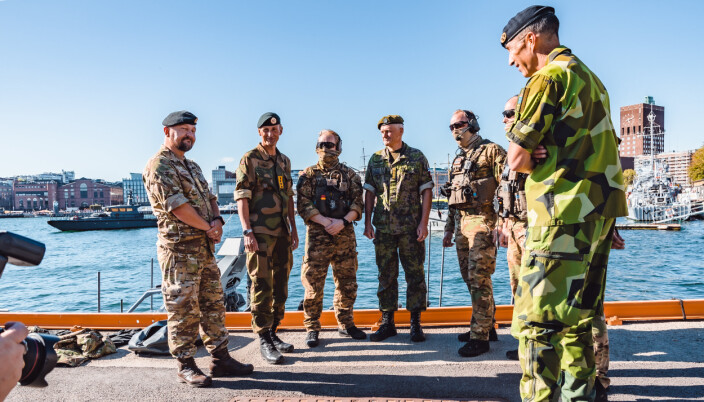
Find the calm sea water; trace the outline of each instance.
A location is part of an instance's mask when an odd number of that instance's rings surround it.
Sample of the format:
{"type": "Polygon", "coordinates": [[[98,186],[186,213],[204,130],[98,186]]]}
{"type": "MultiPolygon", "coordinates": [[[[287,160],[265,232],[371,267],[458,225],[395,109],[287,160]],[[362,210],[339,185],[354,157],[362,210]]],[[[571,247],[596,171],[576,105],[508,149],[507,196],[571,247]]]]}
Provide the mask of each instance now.
{"type": "MultiPolygon", "coordinates": [[[[0,219],[0,230],[6,230],[44,242],[47,248],[43,262],[38,267],[16,267],[8,264],[0,281],[0,309],[37,312],[97,312],[97,273],[101,272],[101,311],[119,312],[121,298],[126,309],[150,287],[151,275],[150,262],[154,259],[154,276],[157,284],[161,278],[156,257],[156,229],[76,232],[62,232],[48,225],[47,218],[23,218],[17,219],[0,219]]],[[[701,255],[704,244],[704,221],[684,223],[682,232],[648,231],[621,231],[627,243],[627,250],[611,252],[606,293],[607,301],[682,299],[704,298],[704,260],[701,255]]],[[[359,287],[356,308],[376,308],[377,270],[372,242],[362,236],[363,228],[360,224],[356,229],[358,241],[359,263],[358,277],[359,287]]],[[[442,306],[471,305],[467,288],[460,276],[454,247],[445,249],[442,306]]],[[[294,262],[289,284],[288,309],[296,309],[303,296],[300,274],[306,227],[297,219],[301,246],[294,253],[294,262]]],[[[430,290],[431,307],[439,305],[442,251],[440,231],[431,235],[430,290]]],[[[493,276],[496,304],[509,304],[511,296],[504,248],[498,254],[496,272],[493,276]]],[[[225,227],[225,236],[232,237],[242,235],[238,215],[232,215],[225,227]]],[[[331,306],[334,286],[330,272],[325,288],[324,308],[331,306]]],[[[405,284],[401,268],[399,300],[405,305],[405,284]]],[[[161,301],[155,298],[155,306],[160,305],[161,301]]]]}

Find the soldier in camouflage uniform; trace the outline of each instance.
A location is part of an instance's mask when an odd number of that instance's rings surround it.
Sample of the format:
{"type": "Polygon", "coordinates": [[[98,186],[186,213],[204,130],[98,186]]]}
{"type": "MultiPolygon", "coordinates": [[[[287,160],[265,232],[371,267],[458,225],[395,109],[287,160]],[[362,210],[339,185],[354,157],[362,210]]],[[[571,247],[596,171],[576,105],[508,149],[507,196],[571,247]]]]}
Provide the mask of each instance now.
{"type": "Polygon", "coordinates": [[[293,345],[283,342],[276,333],[276,329],[284,315],[287,296],[289,275],[292,267],[292,251],[298,247],[298,237],[295,223],[290,159],[278,150],[276,145],[283,130],[280,118],[277,114],[269,112],[261,115],[257,126],[261,141],[257,147],[243,155],[236,173],[237,182],[235,192],[247,255],[247,265],[249,277],[252,283],[250,290],[250,302],[253,331],[260,336],[260,350],[264,359],[271,364],[281,364],[285,359],[280,352],[289,353],[293,351],[293,345]]]}
{"type": "Polygon", "coordinates": [[[609,97],[601,81],[567,48],[560,45],[558,34],[559,22],[552,7],[532,6],[517,14],[504,28],[500,43],[509,51],[509,65],[515,65],[529,80],[519,95],[516,120],[507,134],[509,141],[508,163],[513,171],[530,173],[525,185],[528,210],[528,230],[516,296],[511,335],[519,339],[519,355],[523,371],[520,389],[523,400],[551,400],[559,394],[565,400],[594,400],[595,365],[591,325],[603,295],[607,262],[614,234],[615,218],[627,215],[622,171],[618,154],[617,138],[610,116],[609,97]],[[544,146],[540,164],[532,160],[539,144],[544,146]]]}
{"type": "Polygon", "coordinates": [[[178,379],[195,387],[209,386],[212,382],[211,377],[204,375],[195,364],[194,357],[200,327],[204,345],[213,358],[210,368],[212,377],[250,374],[254,370],[251,364],[242,364],[231,358],[228,352],[228,332],[225,326],[225,313],[224,296],[220,280],[220,273],[214,258],[214,244],[220,241],[224,221],[219,215],[217,199],[211,192],[199,166],[191,160],[185,158],[185,153],[194,146],[197,117],[190,112],[182,111],[169,114],[163,121],[165,137],[163,146],[148,162],[143,173],[144,184],[154,213],[158,223],[158,258],[162,273],[162,291],[168,318],[168,341],[171,354],[177,358],[179,367],[178,379]]]}
{"type": "Polygon", "coordinates": [[[428,234],[428,221],[431,207],[433,182],[429,170],[428,162],[422,152],[405,144],[402,140],[404,130],[402,117],[396,115],[382,117],[378,124],[385,148],[373,154],[369,161],[365,177],[365,236],[374,241],[379,284],[377,293],[382,317],[380,328],[369,337],[373,341],[381,341],[396,334],[393,314],[398,308],[398,272],[399,258],[403,267],[407,284],[406,307],[411,313],[411,340],[418,343],[425,340],[420,321],[421,312],[426,310],[426,295],[427,289],[424,276],[425,240],[428,234]]]}
{"type": "Polygon", "coordinates": [[[342,148],[340,136],[332,130],[323,130],[319,134],[316,150],[319,157],[318,163],[305,169],[300,175],[297,187],[297,205],[299,216],[304,219],[307,227],[305,253],[301,270],[301,278],[305,291],[303,303],[304,322],[307,332],[306,342],[310,348],[319,345],[320,317],[323,305],[323,290],[328,269],[331,264],[335,287],[335,291],[333,303],[338,324],[338,332],[344,336],[349,336],[355,339],[366,339],[366,334],[355,326],[353,316],[353,307],[357,293],[356,273],[358,269],[355,232],[352,223],[361,218],[363,208],[361,179],[354,170],[339,161],[339,157],[342,148]]]}
{"type": "Polygon", "coordinates": [[[492,233],[495,228],[497,216],[493,206],[494,196],[505,161],[505,150],[498,145],[477,135],[480,129],[475,115],[469,110],[457,110],[452,115],[450,128],[459,148],[450,170],[450,178],[443,189],[448,198],[448,203],[460,216],[461,233],[468,241],[467,267],[460,266],[462,276],[468,287],[472,300],[472,314],[469,333],[459,335],[459,340],[467,343],[457,351],[461,356],[474,357],[489,351],[489,337],[492,329],[495,308],[491,275],[495,272],[496,256],[496,247],[494,243],[492,233]]]}

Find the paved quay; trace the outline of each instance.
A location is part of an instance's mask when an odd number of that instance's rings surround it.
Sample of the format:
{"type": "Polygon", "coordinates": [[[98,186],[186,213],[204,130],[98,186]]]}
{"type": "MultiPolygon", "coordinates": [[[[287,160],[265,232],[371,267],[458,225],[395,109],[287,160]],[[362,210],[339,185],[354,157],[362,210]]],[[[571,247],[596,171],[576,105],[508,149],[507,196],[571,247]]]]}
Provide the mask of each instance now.
{"type": "MultiPolygon", "coordinates": [[[[505,359],[505,351],[516,347],[516,341],[510,336],[508,327],[499,328],[499,342],[492,342],[490,353],[471,359],[459,357],[457,350],[461,345],[456,338],[457,333],[466,331],[467,327],[426,328],[427,342],[415,344],[410,341],[407,328],[400,329],[399,335],[379,343],[340,338],[335,331],[321,331],[321,345],[313,349],[305,347],[305,331],[282,331],[280,337],[296,346],[295,353],[286,354],[286,363],[276,366],[264,363],[259,354],[257,338],[250,332],[239,331],[230,333],[230,349],[236,359],[255,364],[255,371],[250,377],[215,379],[212,388],[194,389],[177,382],[175,361],[169,357],[139,357],[122,347],[116,354],[89,362],[78,368],[57,368],[47,376],[48,388],[17,387],[8,397],[7,401],[171,401],[290,400],[449,400],[518,401],[519,364],[505,359]]],[[[609,399],[613,401],[677,401],[704,400],[704,320],[636,323],[609,327],[612,383],[609,399]]],[[[197,360],[200,367],[206,369],[209,361],[205,350],[200,347],[197,360]]]]}

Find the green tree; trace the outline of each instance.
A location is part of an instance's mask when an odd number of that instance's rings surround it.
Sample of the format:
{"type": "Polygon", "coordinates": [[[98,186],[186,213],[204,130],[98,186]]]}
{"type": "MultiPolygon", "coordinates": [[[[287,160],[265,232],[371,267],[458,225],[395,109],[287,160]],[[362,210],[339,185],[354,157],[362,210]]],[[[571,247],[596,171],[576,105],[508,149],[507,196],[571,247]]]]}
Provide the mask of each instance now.
{"type": "Polygon", "coordinates": [[[627,169],[623,171],[624,185],[628,186],[632,184],[636,176],[636,172],[632,169],[627,169]]]}
{"type": "Polygon", "coordinates": [[[704,179],[704,146],[695,151],[693,155],[691,164],[689,168],[689,176],[691,181],[695,181],[704,179]]]}

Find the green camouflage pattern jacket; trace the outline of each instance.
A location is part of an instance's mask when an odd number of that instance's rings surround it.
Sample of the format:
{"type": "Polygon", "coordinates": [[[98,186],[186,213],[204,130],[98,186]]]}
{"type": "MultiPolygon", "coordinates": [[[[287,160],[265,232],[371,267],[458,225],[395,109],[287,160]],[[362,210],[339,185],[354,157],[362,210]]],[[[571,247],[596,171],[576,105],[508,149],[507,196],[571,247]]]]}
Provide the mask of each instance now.
{"type": "Polygon", "coordinates": [[[153,212],[157,219],[158,227],[158,239],[157,244],[177,252],[190,254],[197,253],[201,247],[210,247],[214,252],[214,244],[209,241],[205,231],[192,227],[178,219],[172,212],[176,208],[187,203],[191,205],[202,218],[208,222],[212,221],[214,215],[210,201],[218,197],[210,192],[209,187],[200,167],[193,161],[186,158],[182,161],[172,152],[162,145],[159,151],[148,161],[143,173],[143,180],[153,212]]]}
{"type": "Polygon", "coordinates": [[[520,92],[517,107],[517,117],[507,135],[508,139],[531,153],[541,143],[548,151],[547,159],[536,166],[525,182],[529,226],[546,226],[572,224],[627,215],[624,181],[618,151],[618,140],[611,120],[609,98],[605,88],[597,76],[584,65],[568,48],[559,46],[550,53],[547,65],[535,73],[520,92]]]}
{"type": "Polygon", "coordinates": [[[276,149],[276,155],[270,156],[260,143],[256,148],[246,153],[242,158],[236,173],[237,184],[234,195],[236,200],[245,198],[249,200],[249,217],[251,226],[254,232],[274,236],[285,236],[289,234],[288,220],[288,201],[293,195],[291,172],[291,163],[289,158],[276,149]]]}
{"type": "Polygon", "coordinates": [[[306,168],[301,174],[299,178],[297,190],[297,208],[299,216],[308,224],[311,218],[321,212],[316,208],[314,199],[316,192],[316,175],[321,173],[325,176],[334,171],[339,171],[344,179],[348,184],[347,198],[351,201],[350,210],[356,211],[358,215],[355,220],[361,220],[363,208],[363,203],[361,178],[354,170],[340,162],[335,168],[329,169],[325,169],[318,164],[306,168]]]}
{"type": "Polygon", "coordinates": [[[406,234],[415,232],[421,220],[421,193],[427,189],[432,189],[434,185],[429,169],[428,161],[420,150],[410,147],[404,142],[399,152],[399,157],[391,163],[390,152],[385,148],[373,154],[369,161],[365,177],[364,189],[375,194],[376,198],[376,203],[373,213],[373,224],[378,232],[393,234],[406,234]]]}

